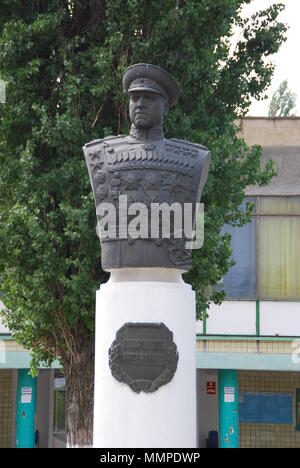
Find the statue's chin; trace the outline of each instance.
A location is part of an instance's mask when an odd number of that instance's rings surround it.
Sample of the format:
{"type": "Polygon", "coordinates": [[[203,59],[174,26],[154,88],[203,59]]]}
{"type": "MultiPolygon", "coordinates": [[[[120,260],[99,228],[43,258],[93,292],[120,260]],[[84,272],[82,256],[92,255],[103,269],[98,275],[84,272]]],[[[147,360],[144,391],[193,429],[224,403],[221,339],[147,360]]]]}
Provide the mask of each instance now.
{"type": "Polygon", "coordinates": [[[137,121],[139,122],[134,122],[134,124],[137,129],[146,130],[152,127],[152,125],[150,125],[147,123],[141,122],[143,121],[137,121]]]}

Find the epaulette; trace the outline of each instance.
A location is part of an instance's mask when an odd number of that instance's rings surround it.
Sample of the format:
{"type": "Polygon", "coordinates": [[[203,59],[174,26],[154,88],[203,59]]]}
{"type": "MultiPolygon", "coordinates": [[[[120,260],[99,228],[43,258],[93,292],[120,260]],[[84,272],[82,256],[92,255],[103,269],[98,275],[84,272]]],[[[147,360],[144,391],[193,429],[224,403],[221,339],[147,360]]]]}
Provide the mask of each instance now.
{"type": "Polygon", "coordinates": [[[178,144],[183,145],[197,149],[208,151],[208,148],[200,144],[196,143],[192,143],[187,140],[183,140],[174,138],[170,138],[171,141],[178,144]]]}
{"type": "Polygon", "coordinates": [[[92,140],[92,141],[85,144],[84,147],[88,148],[98,144],[104,141],[103,139],[98,139],[96,140],[92,140]]]}
{"type": "Polygon", "coordinates": [[[124,135],[119,135],[115,136],[108,136],[102,139],[92,140],[92,141],[87,143],[87,144],[84,146],[88,148],[99,144],[102,143],[104,143],[113,142],[122,138],[124,138],[124,135]]]}

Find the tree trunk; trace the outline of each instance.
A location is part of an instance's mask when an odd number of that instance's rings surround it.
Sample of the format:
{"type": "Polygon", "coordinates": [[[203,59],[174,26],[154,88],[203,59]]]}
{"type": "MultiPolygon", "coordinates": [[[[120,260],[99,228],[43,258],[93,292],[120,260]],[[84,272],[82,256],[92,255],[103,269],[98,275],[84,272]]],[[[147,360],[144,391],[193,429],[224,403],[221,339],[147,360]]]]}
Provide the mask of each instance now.
{"type": "Polygon", "coordinates": [[[93,439],[93,414],[94,392],[94,341],[89,338],[83,339],[77,338],[76,343],[76,352],[64,357],[64,363],[67,393],[66,394],[66,421],[67,443],[67,448],[92,447],[93,439]]]}

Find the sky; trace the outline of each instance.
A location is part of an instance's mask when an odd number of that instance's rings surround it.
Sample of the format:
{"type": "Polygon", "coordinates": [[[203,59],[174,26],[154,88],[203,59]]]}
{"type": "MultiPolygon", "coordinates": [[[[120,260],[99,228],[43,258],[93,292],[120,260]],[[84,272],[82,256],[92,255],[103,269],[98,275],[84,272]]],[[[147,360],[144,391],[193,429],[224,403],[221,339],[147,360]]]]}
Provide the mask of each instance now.
{"type": "Polygon", "coordinates": [[[288,85],[291,90],[297,94],[297,108],[293,115],[300,116],[300,0],[253,0],[251,4],[245,7],[243,13],[248,16],[258,10],[264,9],[274,3],[281,3],[285,4],[285,11],[280,14],[279,19],[288,25],[287,40],[281,47],[278,53],[271,58],[275,66],[275,70],[271,85],[267,92],[269,99],[262,101],[253,101],[250,109],[248,115],[257,116],[267,116],[269,104],[271,98],[274,91],[276,91],[282,81],[288,80],[288,85]]]}

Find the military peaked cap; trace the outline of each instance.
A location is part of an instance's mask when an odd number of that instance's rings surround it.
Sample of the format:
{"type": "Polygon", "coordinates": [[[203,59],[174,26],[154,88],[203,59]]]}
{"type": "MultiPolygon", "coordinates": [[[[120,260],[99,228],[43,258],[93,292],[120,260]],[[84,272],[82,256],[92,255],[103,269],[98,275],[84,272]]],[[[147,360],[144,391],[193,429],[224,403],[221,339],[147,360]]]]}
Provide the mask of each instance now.
{"type": "Polygon", "coordinates": [[[160,94],[167,98],[170,107],[176,104],[179,98],[180,92],[178,85],[174,78],[169,73],[157,66],[150,64],[140,63],[131,66],[126,69],[123,75],[123,86],[126,93],[129,94],[135,91],[148,91],[160,94]]]}

